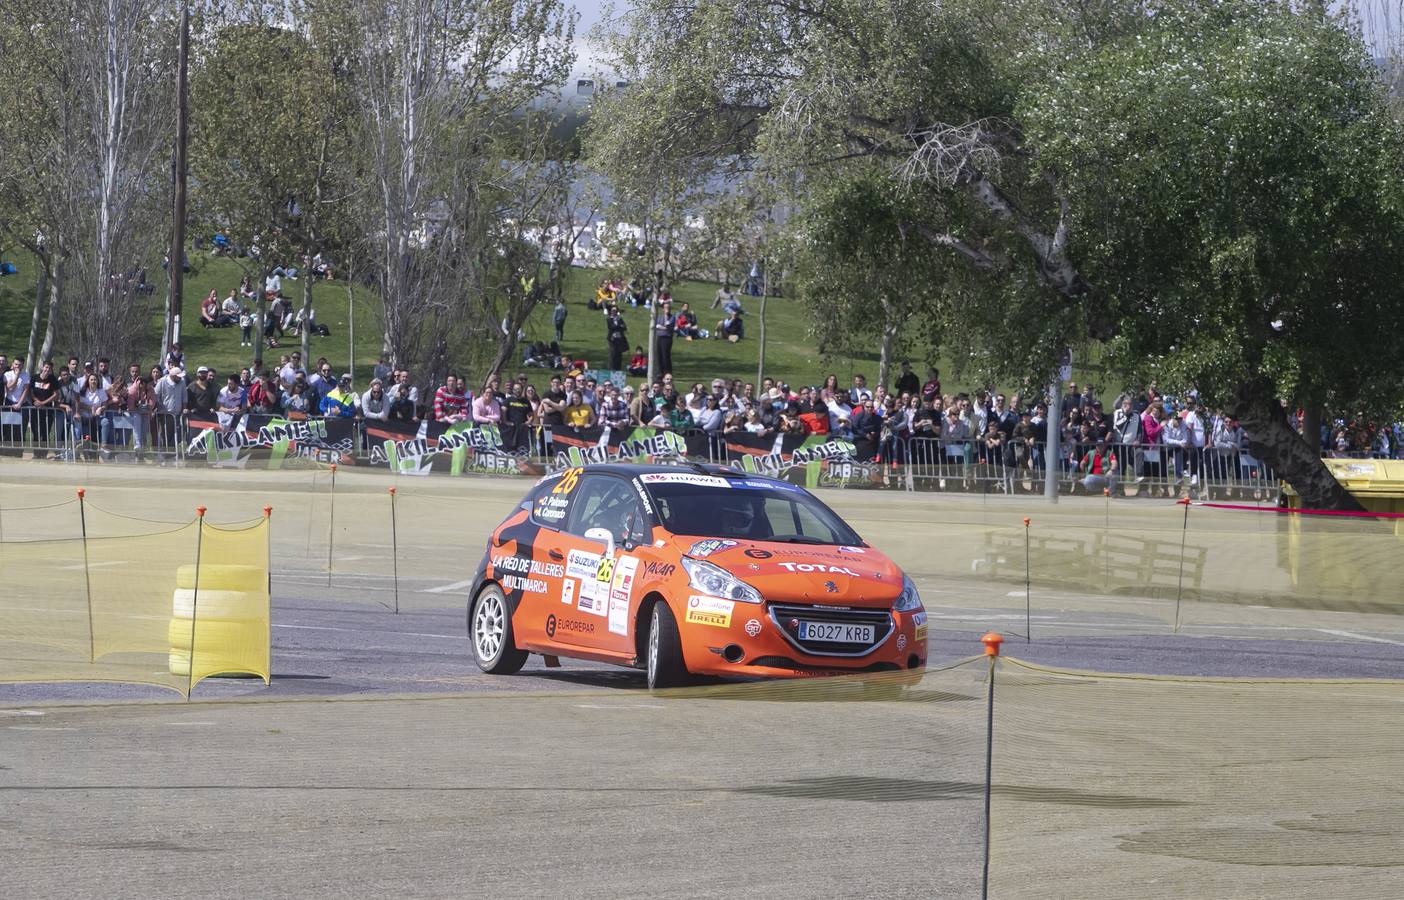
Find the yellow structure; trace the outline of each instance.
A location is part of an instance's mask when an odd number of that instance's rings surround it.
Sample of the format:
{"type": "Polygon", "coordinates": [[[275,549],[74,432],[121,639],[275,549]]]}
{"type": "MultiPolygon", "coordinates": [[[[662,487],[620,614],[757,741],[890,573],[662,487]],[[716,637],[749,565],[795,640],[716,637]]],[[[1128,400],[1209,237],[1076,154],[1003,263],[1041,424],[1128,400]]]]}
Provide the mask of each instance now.
{"type": "MultiPolygon", "coordinates": [[[[1397,587],[1400,570],[1400,551],[1404,549],[1404,518],[1295,514],[1286,516],[1288,564],[1293,584],[1331,601],[1336,608],[1372,610],[1376,604],[1386,607],[1378,611],[1398,612],[1397,587]]],[[[1323,461],[1347,491],[1367,512],[1404,514],[1404,461],[1377,459],[1329,459],[1323,461]]],[[[1284,487],[1289,509],[1301,509],[1301,498],[1288,486],[1284,487]]]]}
{"type": "MultiPolygon", "coordinates": [[[[95,536],[81,501],[55,510],[54,514],[72,518],[69,538],[58,540],[13,540],[13,529],[0,544],[0,658],[0,682],[112,682],[154,684],[185,694],[210,674],[239,673],[270,679],[269,519],[265,517],[242,526],[213,526],[201,518],[182,526],[128,519],[124,535],[95,536]]],[[[47,531],[65,531],[59,522],[47,531]]]]}

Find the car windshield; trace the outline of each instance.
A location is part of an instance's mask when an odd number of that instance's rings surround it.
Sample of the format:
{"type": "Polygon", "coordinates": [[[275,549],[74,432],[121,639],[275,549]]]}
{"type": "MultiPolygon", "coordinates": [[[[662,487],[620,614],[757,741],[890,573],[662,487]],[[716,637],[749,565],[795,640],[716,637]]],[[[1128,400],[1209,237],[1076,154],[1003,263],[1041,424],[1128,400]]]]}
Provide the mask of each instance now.
{"type": "Polygon", "coordinates": [[[839,516],[808,493],[794,486],[753,479],[716,478],[714,484],[689,483],[703,479],[683,477],[673,480],[649,480],[645,475],[644,481],[664,527],[674,534],[745,540],[834,545],[854,545],[862,543],[861,539],[839,516]]]}

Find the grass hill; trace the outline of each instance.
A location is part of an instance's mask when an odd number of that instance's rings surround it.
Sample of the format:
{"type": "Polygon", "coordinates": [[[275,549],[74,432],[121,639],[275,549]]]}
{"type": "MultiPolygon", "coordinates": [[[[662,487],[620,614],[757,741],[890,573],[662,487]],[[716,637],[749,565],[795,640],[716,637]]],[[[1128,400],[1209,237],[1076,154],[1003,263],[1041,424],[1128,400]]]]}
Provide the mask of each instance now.
{"type": "MultiPolygon", "coordinates": [[[[319,281],[314,285],[313,302],[317,320],[327,325],[332,336],[311,339],[312,359],[325,355],[339,373],[354,361],[355,384],[363,390],[382,345],[377,298],[369,289],[341,281],[319,281]]],[[[846,387],[855,372],[863,372],[874,385],[878,366],[878,350],[822,362],[807,329],[807,310],[792,298],[771,298],[767,305],[766,374],[796,386],[821,383],[827,374],[835,373],[846,387]]],[[[239,328],[210,330],[199,327],[199,303],[213,289],[221,299],[238,284],[244,271],[230,258],[191,253],[192,272],[186,276],[182,341],[190,364],[208,364],[224,372],[252,364],[252,352],[240,346],[239,328]]],[[[757,372],[759,300],[745,296],[747,337],[737,344],[714,340],[674,341],[673,355],[676,381],[687,384],[720,376],[753,381],[757,372]]],[[[608,361],[603,314],[586,308],[602,274],[594,269],[570,269],[566,293],[569,311],[562,351],[602,369],[608,361]]],[[[27,347],[36,283],[36,262],[26,255],[9,251],[4,258],[19,267],[19,274],[0,278],[0,350],[13,357],[27,347]]],[[[690,302],[703,328],[714,329],[721,312],[709,309],[717,284],[687,280],[673,289],[675,305],[690,302]]],[[[552,306],[536,308],[526,325],[529,340],[549,340],[553,337],[552,306]]],[[[631,344],[647,345],[648,310],[623,306],[631,344]]],[[[936,359],[949,389],[971,388],[954,377],[947,360],[936,359]]],[[[154,318],[150,344],[142,363],[156,356],[161,320],[154,318]]],[[[284,281],[284,292],[301,304],[302,281],[284,281]]],[[[931,359],[916,354],[911,362],[923,378],[931,359]]],[[[68,347],[62,333],[57,336],[54,357],[67,357],[68,347]]],[[[533,370],[533,380],[541,385],[547,377],[542,370],[533,370]]],[[[151,277],[162,295],[162,273],[158,270],[151,277]]],[[[282,349],[266,352],[275,362],[282,349]]],[[[284,346],[289,350],[298,342],[292,337],[284,346]]],[[[1090,373],[1078,370],[1079,379],[1090,373]]],[[[479,373],[466,373],[475,381],[479,373]]]]}
{"type": "MultiPolygon", "coordinates": [[[[357,386],[364,386],[382,345],[374,292],[342,281],[318,281],[312,296],[317,320],[329,327],[332,336],[312,338],[312,357],[326,356],[340,372],[354,359],[357,386]],[[354,346],[351,340],[352,311],[354,315],[354,346]]],[[[213,289],[221,299],[238,284],[244,271],[232,259],[193,253],[191,272],[185,277],[183,339],[188,361],[212,365],[222,371],[251,364],[253,354],[241,346],[238,328],[207,330],[198,325],[199,302],[213,289]]],[[[767,305],[766,373],[796,385],[818,383],[832,370],[847,384],[854,370],[876,377],[877,352],[852,360],[837,360],[822,366],[807,334],[804,310],[791,298],[771,298],[767,305]]],[[[757,371],[759,300],[745,297],[747,339],[736,344],[719,341],[674,341],[675,378],[685,382],[708,380],[717,375],[753,380],[757,371]]],[[[562,349],[573,357],[589,360],[594,367],[605,367],[608,358],[603,315],[586,307],[601,276],[596,270],[572,269],[568,275],[566,296],[569,312],[562,349]]],[[[0,352],[22,355],[27,345],[36,285],[36,264],[29,256],[11,252],[4,257],[17,265],[20,273],[0,279],[0,352]]],[[[675,286],[674,303],[691,302],[704,328],[712,329],[722,314],[709,308],[717,285],[691,281],[675,286]]],[[[630,343],[647,344],[648,311],[624,306],[630,343]]],[[[529,340],[553,338],[550,305],[535,310],[526,325],[529,340]]],[[[284,291],[297,303],[301,302],[302,281],[284,281],[284,291]]],[[[148,357],[156,354],[161,321],[153,319],[148,357]]],[[[61,331],[57,336],[54,357],[67,356],[68,349],[61,331]]],[[[152,276],[159,296],[164,288],[159,270],[152,276]]],[[[285,350],[265,351],[274,357],[285,350]]],[[[291,349],[296,338],[284,344],[291,349]]]]}

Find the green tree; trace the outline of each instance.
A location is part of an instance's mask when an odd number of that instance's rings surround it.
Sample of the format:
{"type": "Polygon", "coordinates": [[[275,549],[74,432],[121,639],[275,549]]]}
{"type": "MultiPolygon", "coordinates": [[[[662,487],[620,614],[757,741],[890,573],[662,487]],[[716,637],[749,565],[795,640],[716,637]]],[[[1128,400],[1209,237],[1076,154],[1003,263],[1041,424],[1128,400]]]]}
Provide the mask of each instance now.
{"type": "MultiPolygon", "coordinates": [[[[313,43],[310,29],[287,24],[298,8],[278,9],[262,3],[229,5],[201,21],[190,85],[191,216],[197,228],[209,234],[221,232],[248,255],[234,254],[256,289],[259,321],[268,313],[263,287],[275,265],[298,266],[321,247],[322,224],[329,218],[327,206],[328,181],[344,167],[345,130],[338,118],[344,115],[345,94],[326,53],[313,43]]],[[[304,305],[311,305],[311,277],[304,277],[304,305]]],[[[254,354],[256,366],[262,363],[264,342],[257,340],[254,354]]]]}
{"type": "Polygon", "coordinates": [[[355,69],[357,171],[363,174],[354,202],[372,274],[382,300],[386,352],[397,365],[411,366],[432,384],[456,361],[487,360],[499,354],[500,298],[492,295],[494,284],[521,292],[521,278],[495,278],[501,253],[519,260],[514,231],[494,219],[500,209],[520,205],[520,198],[506,202],[513,170],[535,178],[536,166],[513,167],[523,146],[528,154],[533,143],[514,134],[513,118],[532,99],[565,80],[572,60],[573,16],[560,0],[351,0],[345,8],[362,37],[355,69]]]}
{"type": "Polygon", "coordinates": [[[746,156],[758,169],[800,174],[793,202],[803,208],[844,172],[870,163],[887,167],[943,227],[922,230],[933,251],[965,265],[960,302],[947,308],[942,337],[982,351],[991,371],[1013,375],[1051,371],[1063,348],[1097,341],[1123,370],[1163,362],[1175,380],[1239,415],[1265,459],[1313,505],[1338,506],[1350,502],[1309,445],[1292,434],[1277,398],[1310,396],[1345,406],[1398,403],[1397,367],[1372,350],[1398,341],[1397,274],[1399,145],[1378,78],[1357,37],[1315,7],[1248,0],[1082,3],[1071,0],[948,0],[835,0],[819,5],[747,0],[703,0],[684,10],[665,0],[641,0],[618,26],[616,46],[635,85],[625,100],[683,137],[648,145],[666,160],[746,156]]]}
{"type": "MultiPolygon", "coordinates": [[[[157,301],[138,290],[137,273],[155,274],[161,258],[162,230],[148,227],[167,207],[169,181],[163,177],[164,150],[170,142],[168,105],[175,32],[172,5],[161,0],[17,0],[0,22],[0,87],[13,106],[0,125],[0,230],[35,254],[50,292],[41,356],[51,352],[57,325],[63,325],[63,338],[78,356],[129,358],[149,340],[150,317],[157,301]]],[[[30,356],[38,342],[41,296],[36,293],[30,356]]]]}
{"type": "Polygon", "coordinates": [[[867,166],[821,187],[812,194],[794,228],[795,265],[798,295],[813,312],[813,331],[822,355],[851,355],[876,343],[880,347],[878,384],[888,384],[894,353],[907,348],[922,331],[915,323],[942,317],[945,306],[942,302],[954,260],[933,250],[925,235],[929,230],[944,231],[946,223],[937,218],[938,208],[922,202],[881,168],[867,166]]]}
{"type": "Polygon", "coordinates": [[[1095,291],[1100,316],[1113,324],[1107,359],[1125,371],[1153,360],[1164,381],[1198,388],[1204,401],[1239,418],[1275,468],[1314,503],[1345,506],[1348,497],[1320,463],[1314,434],[1305,442],[1291,430],[1279,397],[1374,414],[1396,413],[1404,396],[1404,368],[1396,362],[1404,326],[1398,311],[1404,289],[1404,133],[1389,115],[1377,69],[1354,34],[1321,19],[1259,4],[1229,3],[1164,13],[1142,34],[1085,55],[1024,95],[1018,114],[1041,165],[1059,174],[1060,192],[1072,212],[1069,250],[1095,291]]]}

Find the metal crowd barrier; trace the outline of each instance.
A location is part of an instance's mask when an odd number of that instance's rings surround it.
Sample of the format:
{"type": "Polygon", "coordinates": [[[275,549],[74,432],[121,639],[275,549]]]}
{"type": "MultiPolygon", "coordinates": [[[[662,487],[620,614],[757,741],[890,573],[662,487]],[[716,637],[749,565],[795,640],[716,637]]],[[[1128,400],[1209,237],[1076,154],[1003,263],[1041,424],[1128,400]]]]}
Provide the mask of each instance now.
{"type": "MultiPolygon", "coordinates": [[[[53,408],[0,409],[0,454],[66,460],[145,460],[184,462],[193,432],[188,414],[107,412],[95,417],[68,414],[53,408]]],[[[1038,442],[1017,443],[1011,466],[1005,453],[992,451],[983,441],[915,437],[889,439],[874,446],[871,458],[856,461],[879,466],[888,478],[898,474],[914,490],[996,493],[1041,493],[1048,461],[1046,445],[1038,442]]],[[[1116,494],[1169,496],[1191,492],[1205,496],[1265,496],[1278,488],[1274,471],[1247,448],[1195,448],[1156,444],[1113,444],[1108,447],[1117,460],[1116,494]]],[[[1093,448],[1091,444],[1077,443],[1061,447],[1056,465],[1060,492],[1077,493],[1083,490],[1079,463],[1093,448]]],[[[533,428],[526,449],[529,460],[549,466],[556,460],[550,427],[533,428]]],[[[706,461],[723,465],[729,461],[725,434],[690,429],[677,432],[698,446],[697,436],[706,434],[706,461]]],[[[355,459],[368,463],[372,451],[363,419],[353,423],[355,459]]]]}
{"type": "MultiPolygon", "coordinates": [[[[1116,477],[1110,482],[1117,493],[1168,496],[1191,491],[1216,496],[1238,496],[1276,490],[1277,479],[1271,467],[1244,448],[1199,448],[1154,444],[1109,444],[1109,455],[1116,458],[1116,477]]],[[[904,451],[910,476],[939,482],[938,490],[990,492],[1041,492],[1049,459],[1044,442],[1016,443],[1013,466],[1001,447],[997,453],[980,441],[917,437],[907,440],[905,450],[892,456],[899,464],[904,451]]],[[[1081,470],[1081,461],[1096,448],[1094,444],[1078,442],[1060,447],[1056,466],[1060,493],[1076,493],[1084,489],[1081,485],[1087,473],[1081,470]]]]}
{"type": "Polygon", "coordinates": [[[13,456],[30,455],[37,459],[82,460],[138,457],[165,461],[183,459],[187,431],[185,415],[153,412],[106,411],[95,416],[68,413],[59,408],[26,406],[17,410],[6,408],[0,411],[0,452],[13,456]]]}

